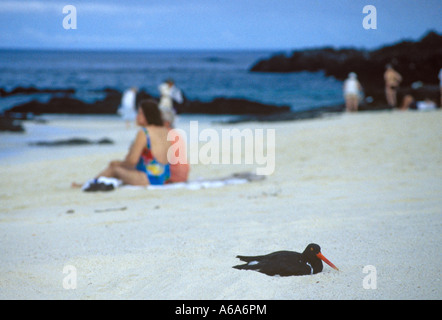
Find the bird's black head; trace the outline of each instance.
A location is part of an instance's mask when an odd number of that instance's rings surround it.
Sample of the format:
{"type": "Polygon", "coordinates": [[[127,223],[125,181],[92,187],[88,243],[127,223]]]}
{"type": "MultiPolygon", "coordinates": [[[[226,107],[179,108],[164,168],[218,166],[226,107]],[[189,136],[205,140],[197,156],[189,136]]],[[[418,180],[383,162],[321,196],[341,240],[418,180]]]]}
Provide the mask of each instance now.
{"type": "Polygon", "coordinates": [[[302,254],[305,260],[306,261],[310,263],[313,269],[313,273],[321,272],[323,267],[322,265],[322,261],[326,262],[329,265],[333,268],[337,270],[339,269],[335,266],[322,255],[320,246],[316,244],[312,243],[306,247],[306,248],[302,254]]]}
{"type": "Polygon", "coordinates": [[[304,256],[307,257],[316,257],[317,254],[321,252],[321,249],[319,245],[312,243],[310,243],[305,249],[303,253],[304,256]]]}

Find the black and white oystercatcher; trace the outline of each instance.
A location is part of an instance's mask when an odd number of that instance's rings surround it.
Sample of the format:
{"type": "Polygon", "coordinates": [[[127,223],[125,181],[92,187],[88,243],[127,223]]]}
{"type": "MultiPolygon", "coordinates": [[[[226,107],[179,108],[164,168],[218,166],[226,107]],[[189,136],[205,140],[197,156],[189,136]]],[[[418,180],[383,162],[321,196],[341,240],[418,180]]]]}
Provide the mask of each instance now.
{"type": "Polygon", "coordinates": [[[260,256],[236,256],[242,261],[247,262],[247,264],[233,266],[233,268],[244,270],[253,270],[272,276],[277,275],[284,276],[307,275],[319,273],[323,270],[322,260],[334,269],[339,270],[336,266],[332,264],[329,260],[324,257],[320,251],[320,246],[312,243],[307,246],[305,250],[301,253],[290,251],[279,251],[260,256]]]}

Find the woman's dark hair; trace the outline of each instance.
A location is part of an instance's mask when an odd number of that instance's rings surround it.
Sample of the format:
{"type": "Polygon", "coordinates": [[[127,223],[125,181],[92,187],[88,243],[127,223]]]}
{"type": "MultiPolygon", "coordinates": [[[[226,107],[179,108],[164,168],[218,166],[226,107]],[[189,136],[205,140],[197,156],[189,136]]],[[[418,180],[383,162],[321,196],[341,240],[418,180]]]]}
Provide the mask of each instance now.
{"type": "Polygon", "coordinates": [[[164,125],[161,112],[158,107],[158,103],[154,100],[143,100],[139,102],[138,107],[141,108],[146,119],[149,124],[158,126],[162,126],[164,125]]]}

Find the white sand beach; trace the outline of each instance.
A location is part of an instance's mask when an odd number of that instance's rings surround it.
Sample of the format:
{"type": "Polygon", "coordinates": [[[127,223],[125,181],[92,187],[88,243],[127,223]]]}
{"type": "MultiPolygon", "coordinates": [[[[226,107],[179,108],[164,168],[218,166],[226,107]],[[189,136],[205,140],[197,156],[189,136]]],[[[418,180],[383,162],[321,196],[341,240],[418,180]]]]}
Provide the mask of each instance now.
{"type": "MultiPolygon", "coordinates": [[[[427,112],[372,112],[336,115],[320,119],[272,123],[245,123],[233,125],[239,129],[250,128],[276,129],[276,157],[275,172],[262,181],[200,190],[177,189],[155,190],[122,188],[109,192],[88,193],[71,187],[72,181],[83,182],[97,174],[110,160],[124,157],[136,129],[127,130],[119,118],[99,118],[52,117],[47,124],[25,122],[26,134],[0,133],[0,151],[13,150],[8,157],[0,157],[0,299],[284,299],[441,299],[442,187],[442,111],[427,112]],[[303,251],[310,242],[320,244],[324,255],[341,270],[337,271],[324,264],[324,271],[312,276],[272,277],[257,272],[232,269],[240,262],[235,255],[260,255],[279,250],[303,251]],[[48,147],[26,146],[31,141],[69,138],[78,136],[91,139],[111,138],[115,145],[48,147]],[[375,274],[362,272],[366,265],[376,269],[375,288],[364,288],[364,278],[375,274]],[[69,289],[63,285],[73,269],[76,273],[76,287],[69,289]],[[49,127],[56,131],[58,136],[39,135],[49,127]]],[[[191,179],[220,177],[254,167],[247,165],[197,165],[192,166],[191,179]]],[[[213,124],[209,128],[220,129],[233,126],[213,124]]]]}

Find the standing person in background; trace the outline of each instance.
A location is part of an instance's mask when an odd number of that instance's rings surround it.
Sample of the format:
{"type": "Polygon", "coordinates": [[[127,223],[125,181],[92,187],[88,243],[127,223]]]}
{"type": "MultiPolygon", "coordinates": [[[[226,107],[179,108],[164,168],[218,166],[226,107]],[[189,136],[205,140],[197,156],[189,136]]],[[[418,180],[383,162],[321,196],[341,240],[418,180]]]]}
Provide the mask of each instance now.
{"type": "Polygon", "coordinates": [[[136,101],[136,95],[138,90],[134,87],[132,87],[124,92],[122,98],[121,104],[117,111],[117,112],[123,119],[126,123],[126,128],[130,128],[132,122],[134,122],[137,115],[136,108],[135,109],[136,101]]]}
{"type": "Polygon", "coordinates": [[[171,110],[175,112],[174,107],[174,101],[179,104],[183,103],[183,96],[180,90],[176,87],[174,82],[172,79],[168,79],[158,87],[158,88],[160,92],[160,97],[159,106],[160,110],[171,111],[171,110]]]}
{"type": "Polygon", "coordinates": [[[157,87],[160,92],[160,102],[157,104],[160,109],[161,113],[165,114],[169,114],[171,117],[175,118],[176,114],[176,111],[173,105],[174,101],[178,103],[183,103],[183,96],[180,90],[175,86],[175,82],[171,79],[168,79],[157,87]]]}
{"type": "Polygon", "coordinates": [[[391,64],[386,65],[386,70],[384,74],[385,86],[386,99],[389,106],[393,108],[395,108],[397,104],[397,92],[399,88],[399,85],[402,80],[402,76],[395,70],[393,68],[391,64]]]}
{"type": "Polygon", "coordinates": [[[357,112],[358,110],[359,101],[361,97],[361,95],[362,87],[357,79],[357,75],[353,72],[351,72],[346,80],[345,80],[343,88],[344,95],[346,107],[346,111],[349,112],[357,112]]]}

